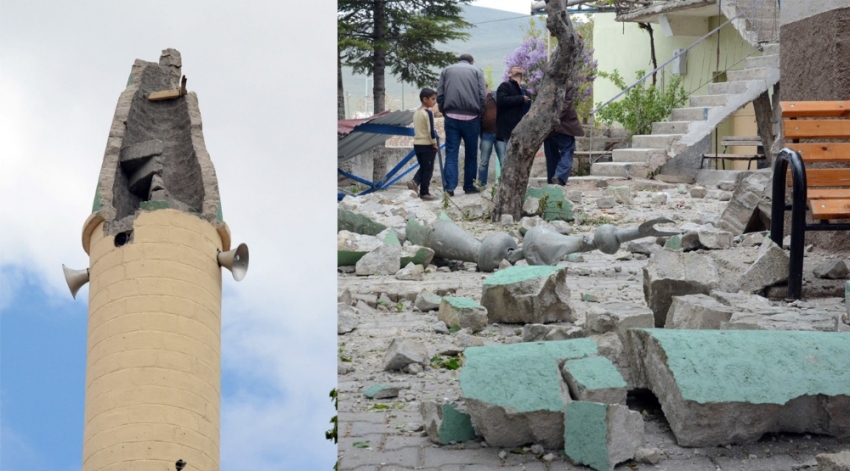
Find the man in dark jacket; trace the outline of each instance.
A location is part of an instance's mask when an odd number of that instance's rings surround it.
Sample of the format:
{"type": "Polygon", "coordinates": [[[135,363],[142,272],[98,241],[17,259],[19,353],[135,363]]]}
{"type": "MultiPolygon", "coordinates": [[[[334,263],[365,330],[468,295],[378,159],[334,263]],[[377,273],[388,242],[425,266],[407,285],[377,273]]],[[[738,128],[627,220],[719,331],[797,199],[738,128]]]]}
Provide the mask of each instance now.
{"type": "Polygon", "coordinates": [[[578,119],[573,100],[573,89],[569,86],[566,91],[566,98],[560,116],[560,122],[544,141],[544,149],[547,167],[547,181],[552,184],[566,185],[573,165],[575,146],[575,137],[584,135],[584,131],[578,119]]]}
{"type": "MultiPolygon", "coordinates": [[[[482,186],[486,186],[488,176],[490,159],[493,150],[496,137],[496,130],[497,108],[495,97],[487,86],[486,93],[486,101],[485,110],[481,120],[481,132],[479,152],[478,171],[478,179],[482,186]]],[[[501,165],[504,149],[496,148],[497,165],[501,165]]]]}
{"type": "Polygon", "coordinates": [[[497,120],[496,143],[497,153],[500,149],[505,156],[505,149],[514,129],[530,108],[530,98],[522,84],[524,72],[523,67],[515,66],[509,70],[509,78],[497,88],[497,120]]]}
{"type": "Polygon", "coordinates": [[[463,188],[465,193],[476,193],[480,191],[473,185],[477,175],[477,151],[480,128],[480,117],[484,112],[486,96],[484,75],[480,68],[473,65],[474,61],[470,54],[462,54],[457,63],[445,68],[441,73],[437,90],[437,102],[439,110],[445,117],[444,126],[446,149],[446,159],[444,172],[445,190],[450,196],[454,196],[454,191],[458,183],[458,157],[461,138],[465,147],[463,188]]]}

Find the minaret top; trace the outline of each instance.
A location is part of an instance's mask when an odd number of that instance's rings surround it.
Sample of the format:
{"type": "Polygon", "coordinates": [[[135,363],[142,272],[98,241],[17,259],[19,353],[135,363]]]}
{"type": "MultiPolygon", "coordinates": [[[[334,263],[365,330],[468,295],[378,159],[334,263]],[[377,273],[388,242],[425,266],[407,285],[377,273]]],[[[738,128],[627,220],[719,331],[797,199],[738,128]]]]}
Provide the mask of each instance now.
{"type": "Polygon", "coordinates": [[[93,206],[93,213],[87,221],[83,236],[83,245],[88,253],[87,241],[91,232],[100,221],[104,221],[104,230],[111,235],[131,230],[138,212],[169,208],[196,215],[212,224],[222,236],[223,250],[229,250],[229,231],[223,221],[215,171],[204,143],[201,118],[196,93],[186,91],[187,78],[182,75],[182,58],[179,51],[170,48],[163,50],[158,63],[135,60],[126,88],[120,95],[110,130],[93,206]]]}

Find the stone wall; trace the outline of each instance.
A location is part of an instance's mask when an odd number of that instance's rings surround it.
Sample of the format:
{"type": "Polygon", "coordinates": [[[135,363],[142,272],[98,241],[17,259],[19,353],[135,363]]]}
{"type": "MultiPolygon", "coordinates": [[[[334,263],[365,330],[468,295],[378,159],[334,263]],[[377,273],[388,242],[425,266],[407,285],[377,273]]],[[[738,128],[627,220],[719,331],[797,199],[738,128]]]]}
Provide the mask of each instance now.
{"type": "Polygon", "coordinates": [[[850,0],[820,0],[816,2],[805,0],[787,0],[782,2],[781,16],[780,55],[782,79],[781,92],[783,101],[796,100],[846,100],[850,95],[850,0]]]}

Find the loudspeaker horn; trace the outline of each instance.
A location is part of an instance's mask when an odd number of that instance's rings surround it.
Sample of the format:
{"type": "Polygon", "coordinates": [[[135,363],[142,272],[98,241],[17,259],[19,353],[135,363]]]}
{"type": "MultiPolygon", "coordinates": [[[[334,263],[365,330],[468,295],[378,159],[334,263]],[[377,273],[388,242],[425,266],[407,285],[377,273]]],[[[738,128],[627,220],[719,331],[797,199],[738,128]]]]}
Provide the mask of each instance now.
{"type": "Polygon", "coordinates": [[[75,299],[77,291],[84,285],[89,282],[89,269],[74,270],[67,267],[63,264],[63,269],[65,278],[71,292],[73,298],[75,299]]]}
{"type": "Polygon", "coordinates": [[[247,245],[245,243],[241,243],[237,248],[226,252],[219,252],[217,255],[217,260],[220,266],[224,267],[231,271],[235,281],[241,281],[245,276],[247,272],[249,263],[249,253],[247,245]]]}

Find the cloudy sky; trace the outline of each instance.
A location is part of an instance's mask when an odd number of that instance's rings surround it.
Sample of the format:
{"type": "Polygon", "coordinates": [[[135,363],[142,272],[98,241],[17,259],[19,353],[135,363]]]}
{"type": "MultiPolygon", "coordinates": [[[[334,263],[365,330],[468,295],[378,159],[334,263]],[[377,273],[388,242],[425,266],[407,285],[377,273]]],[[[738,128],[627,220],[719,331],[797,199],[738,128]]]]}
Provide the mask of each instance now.
{"type": "Polygon", "coordinates": [[[88,286],[73,301],[62,276],[61,264],[84,269],[89,262],[80,242],[83,223],[89,214],[114,108],[136,58],[157,62],[162,49],[172,47],[181,51],[189,89],[198,94],[206,144],[217,171],[224,216],[236,242],[250,245],[251,263],[247,278],[238,284],[224,273],[221,462],[223,470],[331,469],[335,460],[336,448],[323,437],[334,411],[327,393],[336,385],[335,280],[335,15],[333,2],[99,1],[11,0],[0,3],[0,218],[0,470],[76,470],[81,469],[88,286]]]}

